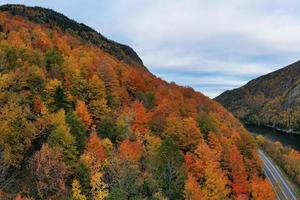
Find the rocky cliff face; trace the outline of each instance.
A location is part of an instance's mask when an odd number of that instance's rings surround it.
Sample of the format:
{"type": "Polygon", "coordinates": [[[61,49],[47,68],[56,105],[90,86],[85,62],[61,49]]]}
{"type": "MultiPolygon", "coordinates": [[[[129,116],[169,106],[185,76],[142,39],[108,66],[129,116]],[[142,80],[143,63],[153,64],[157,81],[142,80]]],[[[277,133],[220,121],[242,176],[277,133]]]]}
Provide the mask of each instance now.
{"type": "Polygon", "coordinates": [[[300,85],[300,62],[296,62],[281,69],[253,80],[240,88],[225,92],[215,99],[231,111],[234,115],[248,123],[260,124],[264,125],[273,126],[280,128],[299,130],[299,125],[300,85]]]}

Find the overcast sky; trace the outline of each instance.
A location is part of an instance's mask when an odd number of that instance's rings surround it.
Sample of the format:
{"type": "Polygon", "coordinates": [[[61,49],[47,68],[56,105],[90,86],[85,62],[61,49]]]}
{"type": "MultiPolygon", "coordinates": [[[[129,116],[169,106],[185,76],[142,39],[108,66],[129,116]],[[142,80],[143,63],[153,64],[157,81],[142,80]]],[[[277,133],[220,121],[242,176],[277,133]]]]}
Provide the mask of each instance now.
{"type": "Polygon", "coordinates": [[[134,48],[150,71],[168,81],[174,81],[181,85],[190,86],[210,97],[214,97],[226,90],[238,87],[258,76],[275,70],[300,59],[300,0],[294,0],[156,0],[31,0],[0,0],[0,4],[13,3],[42,6],[61,12],[71,18],[90,26],[109,38],[122,43],[127,44],[134,48]]]}

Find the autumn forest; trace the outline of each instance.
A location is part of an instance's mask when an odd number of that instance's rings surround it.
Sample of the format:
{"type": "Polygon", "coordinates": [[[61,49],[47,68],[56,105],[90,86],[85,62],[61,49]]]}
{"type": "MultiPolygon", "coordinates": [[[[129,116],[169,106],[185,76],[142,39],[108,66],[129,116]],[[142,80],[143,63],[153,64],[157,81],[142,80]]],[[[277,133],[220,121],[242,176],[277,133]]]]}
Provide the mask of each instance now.
{"type": "Polygon", "coordinates": [[[257,152],[259,145],[268,145],[262,138],[258,142],[248,133],[240,122],[221,105],[189,87],[178,86],[174,83],[168,83],[150,73],[136,54],[130,47],[113,42],[91,29],[51,10],[18,6],[1,6],[0,12],[0,199],[31,200],[136,200],[140,199],[155,200],[216,200],[233,199],[274,200],[275,195],[270,184],[263,175],[262,164],[257,152]]]}

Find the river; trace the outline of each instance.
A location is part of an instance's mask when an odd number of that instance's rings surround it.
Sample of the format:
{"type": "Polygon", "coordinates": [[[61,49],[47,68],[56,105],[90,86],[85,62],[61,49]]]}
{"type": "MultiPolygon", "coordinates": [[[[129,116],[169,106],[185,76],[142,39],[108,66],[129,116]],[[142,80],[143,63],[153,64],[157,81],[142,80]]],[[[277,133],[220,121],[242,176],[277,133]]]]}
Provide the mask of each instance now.
{"type": "Polygon", "coordinates": [[[249,125],[245,125],[245,128],[250,132],[256,135],[261,135],[273,141],[280,141],[283,145],[288,146],[290,146],[295,149],[299,151],[300,151],[300,134],[294,134],[286,133],[269,128],[255,126],[249,125]]]}

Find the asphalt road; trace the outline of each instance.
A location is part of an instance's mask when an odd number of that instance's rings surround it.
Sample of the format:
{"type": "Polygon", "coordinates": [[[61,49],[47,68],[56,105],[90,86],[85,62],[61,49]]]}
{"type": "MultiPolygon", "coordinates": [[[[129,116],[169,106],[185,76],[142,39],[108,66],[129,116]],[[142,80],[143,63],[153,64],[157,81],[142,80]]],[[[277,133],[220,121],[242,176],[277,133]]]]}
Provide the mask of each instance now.
{"type": "Polygon", "coordinates": [[[271,159],[261,150],[258,151],[260,157],[263,162],[263,170],[266,176],[270,181],[276,193],[277,197],[277,199],[282,200],[298,200],[298,199],[290,184],[289,183],[283,175],[281,171],[271,159]]]}

